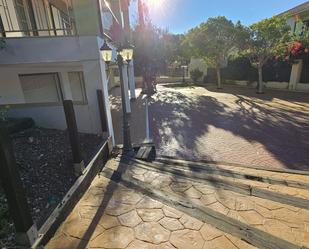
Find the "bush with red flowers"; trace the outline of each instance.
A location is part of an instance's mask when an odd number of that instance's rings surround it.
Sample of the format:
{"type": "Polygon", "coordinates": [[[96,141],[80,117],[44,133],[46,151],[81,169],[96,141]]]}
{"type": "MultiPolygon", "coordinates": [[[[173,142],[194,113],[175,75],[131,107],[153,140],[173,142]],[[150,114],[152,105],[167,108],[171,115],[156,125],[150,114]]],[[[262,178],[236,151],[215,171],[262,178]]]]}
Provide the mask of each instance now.
{"type": "Polygon", "coordinates": [[[294,37],[293,41],[288,44],[286,52],[287,53],[282,56],[279,56],[278,59],[279,59],[283,58],[285,61],[290,61],[288,62],[294,63],[295,60],[300,59],[308,58],[309,56],[309,33],[308,29],[306,30],[305,30],[303,34],[298,36],[294,36],[294,37]]]}
{"type": "Polygon", "coordinates": [[[288,54],[286,58],[289,58],[289,60],[302,59],[306,56],[308,56],[309,50],[309,48],[304,45],[301,41],[296,41],[292,43],[288,46],[288,54]]]}

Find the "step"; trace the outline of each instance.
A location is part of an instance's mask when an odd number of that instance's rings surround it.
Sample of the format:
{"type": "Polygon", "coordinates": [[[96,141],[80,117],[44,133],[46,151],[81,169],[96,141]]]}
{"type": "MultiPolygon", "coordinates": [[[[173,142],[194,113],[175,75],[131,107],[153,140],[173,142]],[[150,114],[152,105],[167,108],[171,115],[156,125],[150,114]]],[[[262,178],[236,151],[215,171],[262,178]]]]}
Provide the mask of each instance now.
{"type": "Polygon", "coordinates": [[[203,170],[212,172],[213,171],[221,175],[228,176],[232,176],[236,178],[247,179],[275,184],[280,184],[288,186],[300,188],[309,189],[309,172],[305,171],[294,170],[286,169],[270,169],[247,166],[237,164],[225,163],[206,162],[198,161],[192,161],[181,159],[177,159],[169,157],[157,157],[156,161],[172,166],[173,165],[185,168],[189,168],[192,170],[203,170]]]}
{"type": "Polygon", "coordinates": [[[137,163],[137,166],[148,169],[156,171],[163,171],[172,174],[192,179],[194,181],[199,182],[214,183],[222,188],[227,188],[230,190],[244,194],[251,195],[272,200],[286,204],[291,205],[302,208],[307,208],[309,205],[309,189],[302,189],[275,184],[266,183],[258,181],[243,179],[239,178],[235,178],[230,175],[229,177],[218,175],[215,170],[211,173],[204,171],[192,171],[187,168],[181,168],[177,166],[173,165],[172,166],[156,162],[150,163],[134,159],[130,159],[133,163],[137,163]]]}
{"type": "Polygon", "coordinates": [[[309,233],[308,229],[309,217],[309,212],[308,210],[253,196],[250,196],[219,188],[214,184],[197,183],[190,180],[168,175],[165,172],[161,173],[145,169],[132,164],[124,166],[125,170],[119,170],[119,174],[123,171],[122,177],[129,183],[135,183],[135,185],[161,196],[165,201],[173,203],[181,208],[185,209],[193,215],[195,215],[226,232],[230,233],[243,239],[260,248],[307,248],[309,245],[309,233]]]}

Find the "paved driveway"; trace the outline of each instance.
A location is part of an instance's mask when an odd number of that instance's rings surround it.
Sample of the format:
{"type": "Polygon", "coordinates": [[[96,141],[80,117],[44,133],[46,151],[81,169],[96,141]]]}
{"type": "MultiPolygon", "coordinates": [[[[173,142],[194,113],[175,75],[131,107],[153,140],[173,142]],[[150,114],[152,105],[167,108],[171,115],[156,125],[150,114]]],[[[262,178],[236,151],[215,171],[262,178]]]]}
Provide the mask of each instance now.
{"type": "Polygon", "coordinates": [[[257,95],[254,89],[249,89],[238,87],[225,86],[223,90],[218,90],[214,87],[170,87],[158,86],[158,93],[152,97],[150,107],[151,131],[159,153],[165,155],[191,159],[201,159],[279,168],[284,168],[309,170],[309,94],[267,90],[265,95],[257,95]]]}

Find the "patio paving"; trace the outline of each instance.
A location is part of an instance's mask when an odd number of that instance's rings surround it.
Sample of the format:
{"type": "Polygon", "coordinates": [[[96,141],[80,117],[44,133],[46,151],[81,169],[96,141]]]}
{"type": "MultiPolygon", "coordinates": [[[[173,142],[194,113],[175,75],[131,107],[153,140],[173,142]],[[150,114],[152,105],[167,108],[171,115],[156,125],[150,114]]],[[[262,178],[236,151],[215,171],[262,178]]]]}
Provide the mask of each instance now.
{"type": "Polygon", "coordinates": [[[235,248],[256,248],[232,235],[221,231],[212,226],[187,215],[184,213],[159,201],[153,199],[137,191],[115,183],[103,176],[98,175],[87,192],[47,245],[45,249],[104,248],[151,249],[170,249],[177,248],[182,249],[235,248]]]}
{"type": "MultiPolygon", "coordinates": [[[[229,186],[222,186],[221,184],[193,178],[180,176],[179,172],[193,171],[184,168],[180,170],[176,166],[171,164],[169,168],[177,168],[177,175],[166,172],[155,167],[158,163],[146,163],[136,160],[125,159],[120,157],[108,161],[103,170],[95,179],[88,190],[46,246],[46,249],[104,248],[149,249],[172,249],[245,248],[309,248],[309,209],[298,207],[298,203],[286,204],[279,199],[274,200],[272,195],[263,198],[239,191],[233,183],[229,186]],[[117,180],[111,180],[116,173],[117,180]]],[[[292,180],[299,180],[299,188],[294,187],[289,189],[296,189],[305,202],[309,202],[308,189],[307,185],[309,179],[309,175],[304,174],[258,170],[260,177],[269,177],[273,176],[279,179],[285,179],[287,185],[292,180]]],[[[256,181],[264,185],[263,180],[251,179],[252,184],[256,181]]],[[[288,198],[294,195],[281,192],[288,198]]],[[[285,186],[282,184],[268,184],[272,186],[285,186]]],[[[225,165],[235,171],[236,167],[225,165]]],[[[269,191],[277,192],[270,187],[269,191]]],[[[238,180],[231,175],[231,179],[238,180]]]]}
{"type": "Polygon", "coordinates": [[[153,96],[149,106],[151,133],[155,142],[158,154],[187,159],[193,159],[213,161],[218,161],[248,165],[264,166],[274,168],[285,168],[305,170],[309,170],[309,93],[303,93],[265,89],[265,94],[256,94],[254,89],[224,85],[223,90],[217,90],[215,86],[200,87],[196,86],[179,87],[175,85],[165,86],[159,85],[157,94],[153,96]]]}
{"type": "MultiPolygon", "coordinates": [[[[308,94],[269,91],[264,95],[256,95],[252,89],[226,87],[219,91],[212,87],[168,87],[158,86],[159,92],[152,97],[150,108],[151,116],[151,127],[159,156],[152,162],[145,162],[121,156],[110,159],[84,195],[44,248],[51,249],[76,249],[89,248],[119,249],[197,249],[240,248],[305,249],[309,247],[309,172],[296,170],[308,170],[309,154],[309,114],[308,94]]],[[[132,114],[134,126],[138,127],[133,134],[133,142],[141,142],[145,139],[145,128],[139,127],[139,123],[144,123],[145,104],[143,98],[139,97],[137,101],[133,103],[132,114]]],[[[121,115],[114,118],[114,125],[119,128],[121,115]]],[[[117,133],[116,140],[121,140],[121,134],[117,133]]],[[[111,106],[115,111],[120,103],[111,106]]],[[[117,103],[117,97],[112,100],[117,103]]]]}
{"type": "MultiPolygon", "coordinates": [[[[141,95],[141,89],[136,89],[136,95],[137,97],[135,101],[130,102],[131,107],[130,122],[131,141],[135,144],[139,144],[145,142],[146,136],[146,112],[145,108],[146,108],[145,96],[141,95]]],[[[123,144],[122,135],[123,137],[122,130],[122,115],[121,96],[121,92],[120,87],[116,87],[111,89],[109,98],[111,106],[111,111],[115,136],[115,140],[116,144],[123,144]]]]}

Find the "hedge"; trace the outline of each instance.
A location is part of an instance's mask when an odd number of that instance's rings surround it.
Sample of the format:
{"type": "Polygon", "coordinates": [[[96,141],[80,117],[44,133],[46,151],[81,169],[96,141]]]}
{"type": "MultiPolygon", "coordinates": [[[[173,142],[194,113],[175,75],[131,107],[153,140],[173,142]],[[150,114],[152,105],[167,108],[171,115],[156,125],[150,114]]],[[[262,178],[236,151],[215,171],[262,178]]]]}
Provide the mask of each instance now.
{"type": "MultiPolygon", "coordinates": [[[[227,67],[221,69],[221,73],[223,80],[242,80],[251,82],[258,81],[258,74],[257,69],[252,66],[248,58],[242,57],[237,57],[239,58],[229,60],[227,67]]],[[[292,66],[288,62],[272,60],[270,60],[263,66],[263,81],[266,82],[270,81],[281,82],[289,82],[291,70],[292,66]]],[[[209,68],[207,72],[207,76],[203,79],[205,83],[212,82],[217,82],[217,78],[215,69],[209,68]]]]}
{"type": "Polygon", "coordinates": [[[303,83],[308,83],[309,85],[309,56],[303,60],[303,65],[301,77],[300,82],[303,83]]]}

